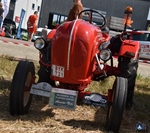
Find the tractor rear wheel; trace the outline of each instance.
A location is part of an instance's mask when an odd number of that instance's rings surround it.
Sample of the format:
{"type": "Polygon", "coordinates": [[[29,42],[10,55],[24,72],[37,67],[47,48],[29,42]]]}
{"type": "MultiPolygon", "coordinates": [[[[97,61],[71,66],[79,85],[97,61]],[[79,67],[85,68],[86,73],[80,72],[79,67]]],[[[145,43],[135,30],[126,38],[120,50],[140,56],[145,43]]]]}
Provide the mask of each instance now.
{"type": "Polygon", "coordinates": [[[113,85],[112,92],[112,96],[111,103],[109,103],[108,108],[106,123],[106,129],[109,131],[113,131],[114,133],[118,133],[119,131],[122,119],[125,106],[126,99],[127,95],[127,79],[120,77],[116,77],[116,79],[113,85]]]}
{"type": "Polygon", "coordinates": [[[24,61],[20,61],[17,66],[14,74],[12,82],[10,91],[9,102],[10,114],[13,115],[22,115],[28,113],[28,109],[29,110],[31,104],[32,96],[30,93],[31,86],[35,79],[35,68],[33,62],[24,61]]]}
{"type": "Polygon", "coordinates": [[[127,98],[126,105],[126,109],[130,109],[132,107],[134,92],[135,85],[137,73],[138,65],[138,60],[132,60],[131,58],[125,57],[119,57],[118,61],[119,61],[118,67],[119,67],[121,71],[119,76],[123,77],[128,79],[128,89],[127,98]]]}

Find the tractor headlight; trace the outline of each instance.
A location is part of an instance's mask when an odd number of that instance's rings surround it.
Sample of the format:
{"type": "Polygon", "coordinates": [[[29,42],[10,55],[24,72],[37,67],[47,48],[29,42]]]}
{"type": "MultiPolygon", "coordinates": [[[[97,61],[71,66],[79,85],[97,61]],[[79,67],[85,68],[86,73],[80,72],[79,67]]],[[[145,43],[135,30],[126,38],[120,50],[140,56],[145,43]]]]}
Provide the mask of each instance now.
{"type": "Polygon", "coordinates": [[[106,61],[110,59],[111,57],[111,51],[108,49],[103,49],[105,50],[101,50],[100,53],[100,58],[101,60],[106,61]]]}
{"type": "Polygon", "coordinates": [[[41,39],[36,39],[34,43],[35,48],[37,48],[39,50],[43,49],[45,46],[45,41],[44,40],[40,38],[41,39]]]}
{"type": "Polygon", "coordinates": [[[104,49],[108,48],[107,47],[110,43],[110,41],[106,41],[108,42],[102,42],[104,43],[100,44],[100,48],[99,46],[100,50],[104,49]]]}

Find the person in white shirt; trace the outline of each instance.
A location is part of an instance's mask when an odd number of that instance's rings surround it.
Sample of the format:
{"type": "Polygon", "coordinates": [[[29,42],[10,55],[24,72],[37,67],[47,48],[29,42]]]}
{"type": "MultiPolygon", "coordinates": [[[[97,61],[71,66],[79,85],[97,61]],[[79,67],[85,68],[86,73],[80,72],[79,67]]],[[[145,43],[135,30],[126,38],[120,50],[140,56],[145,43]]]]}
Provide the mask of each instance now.
{"type": "Polygon", "coordinates": [[[9,11],[10,1],[11,0],[1,0],[2,5],[3,3],[4,15],[4,19],[5,19],[9,11]]]}
{"type": "MultiPolygon", "coordinates": [[[[1,2],[3,5],[4,12],[3,17],[3,22],[6,17],[9,11],[10,1],[11,0],[1,0],[1,2]]],[[[2,24],[3,26],[3,23],[2,24]]]]}

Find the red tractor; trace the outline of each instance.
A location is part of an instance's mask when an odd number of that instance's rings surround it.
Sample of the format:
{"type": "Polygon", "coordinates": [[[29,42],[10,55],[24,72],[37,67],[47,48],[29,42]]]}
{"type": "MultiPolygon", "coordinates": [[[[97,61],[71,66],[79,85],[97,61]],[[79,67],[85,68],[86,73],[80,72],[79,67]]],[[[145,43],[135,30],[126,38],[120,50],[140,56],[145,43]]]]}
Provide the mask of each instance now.
{"type": "Polygon", "coordinates": [[[138,58],[139,54],[140,46],[139,42],[133,41],[131,40],[132,34],[136,34],[135,30],[129,32],[125,31],[120,35],[110,38],[109,34],[107,34],[101,30],[106,24],[106,20],[104,16],[99,12],[91,9],[87,9],[82,11],[79,15],[82,13],[86,14],[90,14],[90,22],[80,19],[72,21],[65,22],[56,29],[52,30],[48,35],[46,40],[39,38],[35,41],[35,47],[40,51],[39,60],[40,68],[38,72],[39,77],[38,82],[35,82],[35,68],[33,62],[25,61],[20,61],[17,66],[13,78],[10,93],[10,111],[11,115],[22,115],[28,113],[31,104],[31,100],[33,95],[38,95],[42,96],[49,97],[49,105],[53,107],[74,110],[77,103],[77,101],[83,102],[84,104],[97,106],[108,107],[107,117],[106,122],[106,129],[112,131],[116,133],[119,132],[123,114],[125,107],[127,108],[131,107],[138,65],[138,58]],[[112,75],[116,77],[113,85],[111,89],[109,87],[107,96],[98,93],[86,92],[85,90],[88,85],[93,81],[98,81],[103,80],[108,77],[112,75]],[[101,20],[103,18],[103,23],[101,26],[93,24],[92,18],[92,14],[97,14],[101,20]],[[113,63],[114,59],[114,55],[118,60],[118,65],[116,68],[113,63]],[[106,63],[110,60],[110,66],[106,63]]]}

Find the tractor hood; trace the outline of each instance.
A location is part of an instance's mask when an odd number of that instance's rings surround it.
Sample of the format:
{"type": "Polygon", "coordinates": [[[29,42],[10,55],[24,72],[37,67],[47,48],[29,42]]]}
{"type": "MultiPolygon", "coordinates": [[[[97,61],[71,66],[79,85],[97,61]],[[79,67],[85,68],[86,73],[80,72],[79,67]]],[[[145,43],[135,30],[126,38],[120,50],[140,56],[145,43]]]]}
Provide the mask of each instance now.
{"type": "Polygon", "coordinates": [[[93,61],[99,42],[100,38],[102,38],[102,34],[100,28],[91,24],[90,23],[80,19],[79,19],[72,21],[63,23],[63,24],[58,27],[52,41],[52,47],[51,58],[52,68],[51,66],[52,71],[51,78],[58,81],[62,82],[78,84],[91,82],[91,74],[93,70],[93,61]]]}

